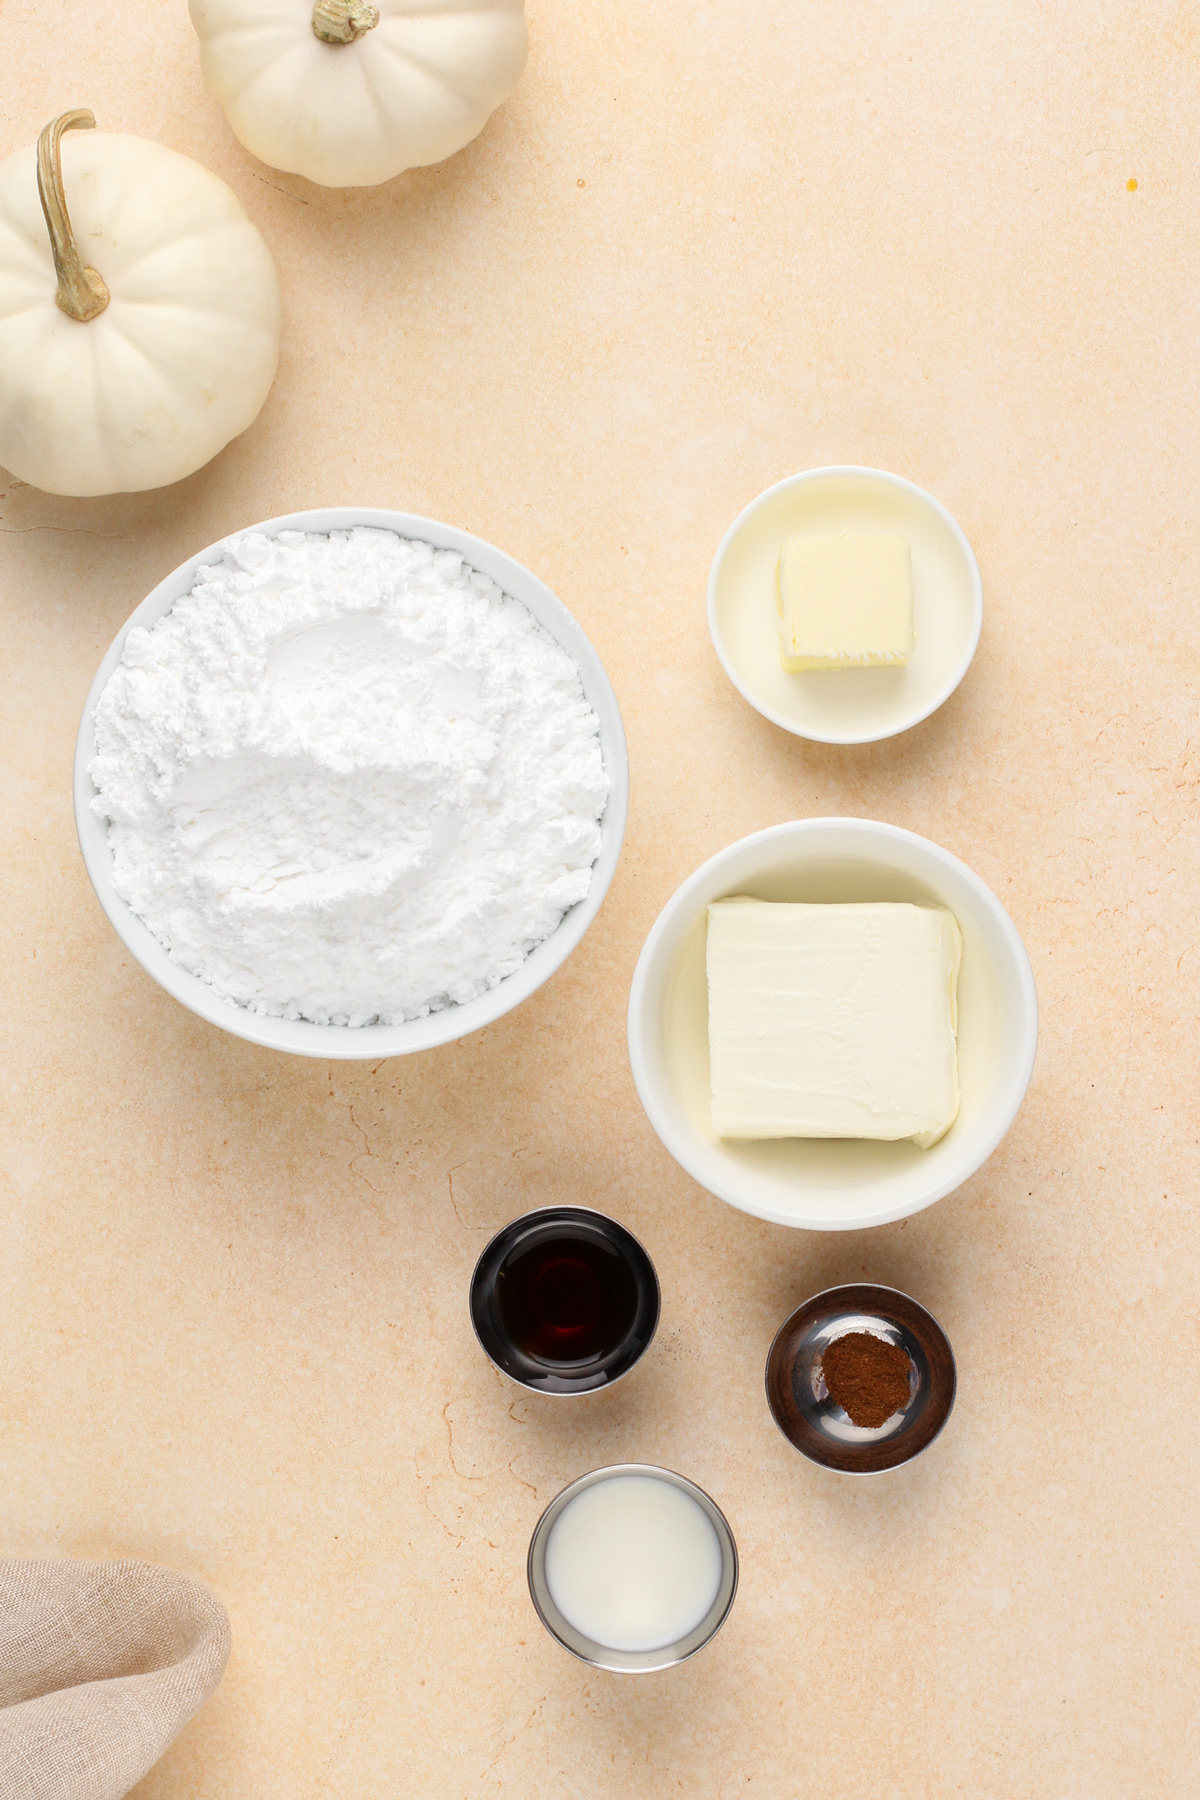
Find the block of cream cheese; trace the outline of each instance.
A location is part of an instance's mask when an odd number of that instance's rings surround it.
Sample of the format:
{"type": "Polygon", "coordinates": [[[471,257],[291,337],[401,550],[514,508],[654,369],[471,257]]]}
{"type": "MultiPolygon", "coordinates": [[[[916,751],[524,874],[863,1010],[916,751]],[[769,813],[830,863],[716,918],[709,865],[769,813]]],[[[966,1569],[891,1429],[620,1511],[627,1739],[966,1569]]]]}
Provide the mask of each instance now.
{"type": "Polygon", "coordinates": [[[962,941],[956,918],[946,909],[907,903],[793,904],[734,897],[709,905],[707,945],[712,1124],[720,1137],[745,1139],[800,1138],[912,1139],[927,1148],[947,1132],[958,1112],[957,987],[962,941]]]}
{"type": "Polygon", "coordinates": [[[914,646],[912,564],[908,539],[895,532],[845,532],[828,536],[793,536],[784,544],[778,564],[777,591],[782,663],[786,671],[827,670],[908,663],[914,646]]]}

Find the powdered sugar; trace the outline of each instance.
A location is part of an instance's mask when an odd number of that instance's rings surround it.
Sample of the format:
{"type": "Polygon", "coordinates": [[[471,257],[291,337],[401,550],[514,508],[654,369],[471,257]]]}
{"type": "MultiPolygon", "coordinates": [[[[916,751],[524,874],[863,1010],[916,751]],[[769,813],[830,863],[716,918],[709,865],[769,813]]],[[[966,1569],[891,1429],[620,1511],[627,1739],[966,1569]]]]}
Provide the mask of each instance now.
{"type": "Polygon", "coordinates": [[[394,1023],[476,997],[510,974],[589,890],[608,790],[596,715],[585,698],[576,664],[525,608],[456,555],[380,530],[359,528],[329,533],[244,534],[151,629],[133,629],[95,711],[94,810],[108,819],[116,890],[179,962],[228,999],[265,1014],[339,1024],[394,1023]]]}

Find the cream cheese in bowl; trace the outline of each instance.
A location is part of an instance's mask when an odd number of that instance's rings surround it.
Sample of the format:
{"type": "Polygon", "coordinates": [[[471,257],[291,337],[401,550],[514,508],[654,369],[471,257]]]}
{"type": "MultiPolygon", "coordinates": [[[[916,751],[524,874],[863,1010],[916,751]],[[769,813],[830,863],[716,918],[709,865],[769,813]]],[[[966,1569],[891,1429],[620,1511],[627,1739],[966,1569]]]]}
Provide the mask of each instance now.
{"type": "Polygon", "coordinates": [[[624,744],[612,691],[584,635],[547,589],[491,547],[430,521],[348,511],[275,521],[234,536],[185,566],[142,606],[105,661],[86,711],[77,758],[76,810],[86,862],[109,916],[145,966],[188,1006],[241,1035],[318,1055],[386,1055],[463,1035],[526,997],[567,953],[598,906],[616,859],[625,812],[624,744]]]}
{"type": "Polygon", "coordinates": [[[752,835],[722,849],[683,883],[667,903],[644,944],[629,995],[629,1047],[633,1077],[648,1118],[668,1151],[700,1184],[735,1207],[782,1225],[837,1231],[867,1228],[910,1216],[960,1187],[994,1151],[1018,1113],[1032,1074],[1037,1044],[1037,1000],[1033,972],[1016,928],[994,893],[960,860],[931,841],[884,822],[850,818],[795,820],[752,835]],[[787,926],[828,908],[829,930],[790,944],[773,929],[768,952],[726,967],[708,962],[710,916],[739,917],[747,898],[787,926]],[[722,981],[729,985],[727,1018],[711,1004],[722,981]],[[908,920],[915,937],[879,927],[884,913],[896,925],[908,920]]]}

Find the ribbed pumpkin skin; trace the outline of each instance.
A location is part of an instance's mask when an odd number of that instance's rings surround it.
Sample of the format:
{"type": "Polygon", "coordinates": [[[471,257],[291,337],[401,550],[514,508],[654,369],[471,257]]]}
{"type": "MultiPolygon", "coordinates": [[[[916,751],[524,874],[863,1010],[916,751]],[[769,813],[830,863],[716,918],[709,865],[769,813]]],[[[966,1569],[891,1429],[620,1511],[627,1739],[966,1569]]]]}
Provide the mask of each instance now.
{"type": "Polygon", "coordinates": [[[329,187],[377,185],[411,168],[440,162],[469,143],[515,86],[527,61],[528,40],[522,0],[378,0],[379,23],[349,43],[327,44],[314,35],[312,0],[188,0],[205,78],[243,145],[265,164],[329,187]]]}
{"type": "Polygon", "coordinates": [[[201,165],[156,143],[129,136],[79,131],[62,139],[64,188],[74,233],[85,260],[100,272],[112,296],[105,311],[85,324],[68,317],[56,304],[57,279],[37,187],[35,148],[30,146],[0,162],[0,464],[31,485],[59,495],[91,496],[156,488],[178,481],[202,466],[254,421],[274,381],[282,314],[278,273],[267,246],[229,188],[201,165]]]}

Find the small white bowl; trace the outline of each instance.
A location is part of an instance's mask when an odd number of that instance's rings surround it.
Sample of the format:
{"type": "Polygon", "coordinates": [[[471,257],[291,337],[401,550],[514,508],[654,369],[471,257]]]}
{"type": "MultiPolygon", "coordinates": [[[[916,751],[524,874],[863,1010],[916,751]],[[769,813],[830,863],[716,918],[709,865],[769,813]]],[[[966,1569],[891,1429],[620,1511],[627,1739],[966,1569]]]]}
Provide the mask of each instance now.
{"type": "Polygon", "coordinates": [[[734,1207],[779,1224],[822,1230],[860,1229],[911,1216],[960,1186],[991,1155],[1017,1114],[1032,1074],[1037,1042],[1037,1001],[1032,971],[1019,935],[999,900],[960,860],[922,837],[882,822],[842,818],[795,821],[743,838],[708,861],[677,890],[652,927],[636,967],[629,1003],[629,1047],[634,1080],[649,1120],[666,1148],[698,1183],[734,1207]],[[964,939],[959,988],[958,1060],[961,1101],[959,1116],[944,1138],[927,1151],[908,1141],[794,1139],[759,1142],[721,1140],[711,1126],[706,966],[706,908],[716,899],[741,893],[772,901],[838,902],[899,901],[940,904],[956,915],[964,939]]]}
{"type": "Polygon", "coordinates": [[[169,994],[204,1019],[244,1039],[277,1050],[326,1059],[371,1060],[410,1053],[453,1041],[494,1022],[538,989],[570,955],[596,915],[612,880],[623,840],[628,806],[628,758],[617,700],[600,659],[574,616],[542,581],[500,549],[441,522],[392,510],[342,507],[299,512],[243,528],[274,535],[285,529],[320,533],[366,525],[459,552],[469,564],[491,576],[505,592],[521,601],[577,662],[586,696],[599,717],[602,753],[611,788],[600,826],[602,845],[587,897],[567,912],[555,932],[532,951],[520,968],[483,996],[406,1023],[356,1028],[266,1017],[223,998],[171,958],[166,949],[114,891],[106,822],[90,810],[97,791],[87,771],[94,754],[94,714],[98,699],[121,656],[127,633],[135,626],[150,626],[194,586],[198,569],[221,558],[227,538],[207,548],[168,575],[134,611],[106,653],[88,696],[77,740],[74,769],[74,800],[77,831],[88,874],[110,923],[139,963],[169,994]]]}
{"type": "Polygon", "coordinates": [[[974,655],[982,625],[982,586],[976,559],[960,526],[934,497],[900,476],[869,468],[838,466],[807,471],[780,481],[750,502],[726,532],[712,563],[708,587],[708,623],[717,656],[733,684],[760,713],[788,731],[814,741],[843,744],[877,741],[912,727],[937,709],[959,685],[974,655]],[[913,564],[915,648],[909,663],[901,667],[788,673],[780,663],[775,574],[782,545],[794,533],[822,534],[845,530],[900,531],[910,542],[913,564]]]}

